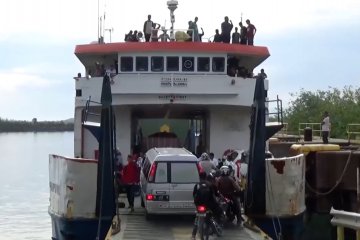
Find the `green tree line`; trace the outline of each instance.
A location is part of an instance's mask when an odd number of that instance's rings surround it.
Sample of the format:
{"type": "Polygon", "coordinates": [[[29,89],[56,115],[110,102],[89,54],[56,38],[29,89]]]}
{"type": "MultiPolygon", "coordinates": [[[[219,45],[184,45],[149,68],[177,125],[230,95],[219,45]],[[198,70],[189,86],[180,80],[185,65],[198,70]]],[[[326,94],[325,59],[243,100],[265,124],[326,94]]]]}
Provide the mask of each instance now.
{"type": "Polygon", "coordinates": [[[289,105],[284,112],[284,121],[288,123],[288,131],[297,134],[299,123],[318,123],[322,122],[324,112],[326,111],[329,113],[331,122],[331,137],[336,138],[346,138],[347,136],[346,130],[347,124],[356,123],[360,123],[360,88],[356,88],[351,86],[345,86],[341,91],[341,89],[329,87],[329,90],[324,90],[310,91],[302,89],[297,93],[290,94],[293,99],[290,101],[289,105]]]}
{"type": "Polygon", "coordinates": [[[0,132],[28,132],[32,131],[39,132],[65,131],[73,131],[74,127],[74,123],[66,123],[63,121],[33,121],[26,121],[12,120],[4,119],[0,118],[0,132]]]}

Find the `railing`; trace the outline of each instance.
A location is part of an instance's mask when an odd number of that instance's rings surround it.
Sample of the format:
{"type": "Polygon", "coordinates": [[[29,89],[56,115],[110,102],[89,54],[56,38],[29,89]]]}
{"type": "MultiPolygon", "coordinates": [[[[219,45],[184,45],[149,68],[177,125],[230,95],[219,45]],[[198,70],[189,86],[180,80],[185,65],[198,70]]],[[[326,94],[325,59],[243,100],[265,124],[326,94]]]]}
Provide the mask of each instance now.
{"type": "Polygon", "coordinates": [[[351,137],[354,136],[355,136],[355,139],[358,139],[358,135],[360,138],[360,124],[356,124],[354,123],[352,124],[348,124],[346,130],[348,135],[348,139],[350,142],[351,137]]]}
{"type": "Polygon", "coordinates": [[[90,103],[94,103],[98,105],[102,105],[101,104],[100,102],[93,101],[91,100],[91,96],[89,96],[88,101],[87,99],[86,104],[84,110],[84,114],[82,116],[82,123],[83,123],[87,122],[89,114],[90,115],[100,117],[100,114],[88,111],[90,110],[90,103]]]}
{"type": "MultiPolygon", "coordinates": [[[[270,112],[270,110],[267,110],[269,111],[265,114],[269,117],[269,120],[273,120],[275,119],[279,124],[283,124],[283,115],[282,100],[277,96],[278,97],[274,100],[268,100],[265,102],[269,104],[267,105],[273,104],[271,103],[276,103],[275,111],[274,112],[270,112]],[[272,116],[276,115],[274,116],[276,117],[272,117],[272,116]]],[[[269,105],[268,108],[269,109],[269,105]]]]}
{"type": "Polygon", "coordinates": [[[360,240],[360,214],[358,213],[342,211],[331,208],[330,214],[334,216],[333,217],[331,221],[331,224],[336,226],[337,228],[337,240],[344,240],[344,228],[348,228],[352,229],[356,231],[356,240],[360,240]]]}
{"type": "Polygon", "coordinates": [[[301,136],[304,134],[304,129],[307,128],[311,128],[312,130],[312,134],[313,136],[317,136],[321,137],[322,132],[321,127],[321,123],[299,123],[298,133],[300,137],[301,136]]]}

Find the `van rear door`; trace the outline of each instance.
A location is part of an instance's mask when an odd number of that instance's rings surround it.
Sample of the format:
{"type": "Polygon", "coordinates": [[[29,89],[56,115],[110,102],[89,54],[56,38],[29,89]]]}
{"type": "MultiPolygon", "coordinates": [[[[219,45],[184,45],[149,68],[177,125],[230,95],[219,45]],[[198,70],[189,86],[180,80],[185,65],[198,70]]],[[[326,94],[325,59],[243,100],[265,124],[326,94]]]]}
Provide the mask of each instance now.
{"type": "Polygon", "coordinates": [[[171,162],[170,165],[170,207],[173,208],[186,209],[190,209],[194,208],[193,197],[192,195],[193,191],[194,185],[199,182],[199,174],[197,166],[197,162],[192,162],[186,161],[188,162],[171,162]]]}
{"type": "Polygon", "coordinates": [[[159,207],[166,208],[168,207],[169,197],[170,199],[168,176],[168,166],[167,162],[156,162],[156,171],[155,175],[154,184],[152,184],[152,193],[154,196],[154,200],[158,202],[159,202],[159,207]]]}

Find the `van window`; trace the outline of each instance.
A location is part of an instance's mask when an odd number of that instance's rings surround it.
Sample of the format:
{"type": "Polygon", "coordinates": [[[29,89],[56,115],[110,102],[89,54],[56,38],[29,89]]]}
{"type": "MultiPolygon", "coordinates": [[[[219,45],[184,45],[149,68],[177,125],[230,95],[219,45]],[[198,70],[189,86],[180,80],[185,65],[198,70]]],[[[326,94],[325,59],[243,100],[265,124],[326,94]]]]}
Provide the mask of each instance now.
{"type": "Polygon", "coordinates": [[[225,59],[222,57],[213,57],[212,70],[214,72],[224,72],[225,68],[225,59]]]}
{"type": "Polygon", "coordinates": [[[167,71],[179,71],[179,57],[167,57],[166,59],[167,63],[167,68],[166,66],[167,71]]]}
{"type": "Polygon", "coordinates": [[[132,72],[133,70],[133,58],[131,57],[122,57],[121,56],[120,61],[121,68],[120,68],[122,72],[132,72]]]}
{"type": "Polygon", "coordinates": [[[195,162],[191,163],[187,163],[183,162],[175,163],[171,162],[171,183],[194,183],[199,182],[199,175],[197,167],[195,162]]]}
{"type": "Polygon", "coordinates": [[[198,60],[197,71],[202,72],[209,72],[210,68],[210,58],[208,57],[198,57],[198,60]]]}
{"type": "Polygon", "coordinates": [[[182,71],[188,72],[189,71],[194,71],[194,57],[182,57],[182,71]]]}
{"type": "Polygon", "coordinates": [[[148,57],[136,57],[136,71],[148,71],[148,57]]]}
{"type": "Polygon", "coordinates": [[[164,58],[162,57],[151,57],[151,71],[158,72],[162,72],[164,69],[164,58]]]}
{"type": "Polygon", "coordinates": [[[142,167],[142,170],[145,177],[147,178],[148,176],[151,165],[149,160],[146,156],[146,158],[142,167]]]}
{"type": "Polygon", "coordinates": [[[155,183],[166,183],[167,181],[167,163],[164,162],[161,162],[157,163],[157,165],[155,179],[155,183]]]}

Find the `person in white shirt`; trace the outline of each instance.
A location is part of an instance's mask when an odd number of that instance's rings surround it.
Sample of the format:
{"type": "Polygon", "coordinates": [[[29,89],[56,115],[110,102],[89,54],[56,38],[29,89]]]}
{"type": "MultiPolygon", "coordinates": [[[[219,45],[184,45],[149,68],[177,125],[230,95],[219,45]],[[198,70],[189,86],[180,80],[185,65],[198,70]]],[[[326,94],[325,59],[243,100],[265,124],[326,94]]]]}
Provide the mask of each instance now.
{"type": "Polygon", "coordinates": [[[327,111],[324,112],[324,117],[322,123],[321,122],[322,128],[322,139],[324,144],[328,144],[328,140],[330,128],[330,120],[329,115],[327,111]]]}
{"type": "Polygon", "coordinates": [[[218,159],[214,157],[214,153],[212,151],[210,154],[209,152],[209,157],[211,162],[212,162],[215,167],[217,167],[219,163],[218,159]]]}
{"type": "Polygon", "coordinates": [[[202,155],[201,155],[199,164],[204,171],[208,175],[210,174],[211,170],[215,170],[216,168],[210,160],[210,159],[207,153],[202,153],[202,155]]]}

